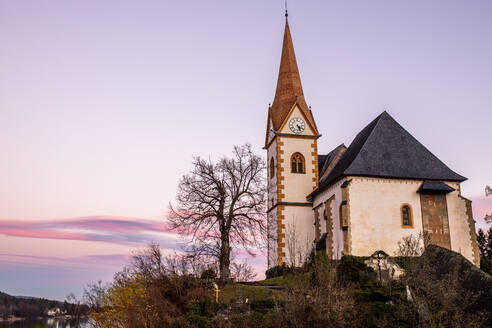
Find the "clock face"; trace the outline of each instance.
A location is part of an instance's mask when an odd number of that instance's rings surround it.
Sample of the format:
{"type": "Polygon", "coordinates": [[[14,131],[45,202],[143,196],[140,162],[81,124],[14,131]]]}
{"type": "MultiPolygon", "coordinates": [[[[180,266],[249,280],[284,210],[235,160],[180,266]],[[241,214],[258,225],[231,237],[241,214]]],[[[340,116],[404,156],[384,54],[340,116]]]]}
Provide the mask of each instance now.
{"type": "Polygon", "coordinates": [[[289,125],[290,130],[295,133],[298,134],[304,131],[305,127],[305,123],[301,118],[295,117],[290,120],[289,125]]]}

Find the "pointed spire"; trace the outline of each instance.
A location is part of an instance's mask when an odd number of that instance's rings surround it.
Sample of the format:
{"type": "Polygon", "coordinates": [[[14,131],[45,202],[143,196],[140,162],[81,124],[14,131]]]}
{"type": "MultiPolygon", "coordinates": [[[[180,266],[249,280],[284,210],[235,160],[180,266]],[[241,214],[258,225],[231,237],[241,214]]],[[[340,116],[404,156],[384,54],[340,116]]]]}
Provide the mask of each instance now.
{"type": "Polygon", "coordinates": [[[284,31],[283,45],[277,85],[275,96],[270,112],[270,113],[275,129],[278,129],[285,119],[291,108],[296,102],[309,120],[312,125],[316,128],[312,115],[305,101],[299,72],[298,68],[292,39],[286,11],[285,32],[284,31]]]}

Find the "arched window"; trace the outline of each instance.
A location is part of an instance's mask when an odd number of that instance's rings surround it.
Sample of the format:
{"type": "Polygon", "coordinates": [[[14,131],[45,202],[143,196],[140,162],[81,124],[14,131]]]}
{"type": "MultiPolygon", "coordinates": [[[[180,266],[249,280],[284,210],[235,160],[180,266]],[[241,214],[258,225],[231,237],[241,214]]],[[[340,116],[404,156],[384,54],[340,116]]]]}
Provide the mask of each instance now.
{"type": "Polygon", "coordinates": [[[270,163],[270,178],[273,178],[275,175],[275,166],[273,157],[272,156],[270,163]]]}
{"type": "Polygon", "coordinates": [[[304,158],[301,153],[296,152],[298,153],[294,153],[291,158],[291,172],[294,173],[305,173],[305,162],[304,158]]]}
{"type": "Polygon", "coordinates": [[[410,205],[406,204],[403,204],[401,207],[401,213],[402,223],[402,227],[407,228],[412,227],[413,223],[412,217],[412,213],[410,205]]]}

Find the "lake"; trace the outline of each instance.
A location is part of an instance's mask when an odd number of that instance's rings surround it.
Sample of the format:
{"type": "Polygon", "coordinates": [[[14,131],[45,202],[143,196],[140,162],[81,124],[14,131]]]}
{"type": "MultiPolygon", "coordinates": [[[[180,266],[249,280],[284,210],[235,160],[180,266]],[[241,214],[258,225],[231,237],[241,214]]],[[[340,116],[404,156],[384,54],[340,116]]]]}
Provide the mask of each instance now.
{"type": "Polygon", "coordinates": [[[43,319],[30,319],[17,321],[10,323],[4,322],[0,322],[0,328],[89,328],[88,319],[82,319],[82,323],[77,327],[72,321],[72,323],[68,320],[56,318],[45,318],[43,319]]]}

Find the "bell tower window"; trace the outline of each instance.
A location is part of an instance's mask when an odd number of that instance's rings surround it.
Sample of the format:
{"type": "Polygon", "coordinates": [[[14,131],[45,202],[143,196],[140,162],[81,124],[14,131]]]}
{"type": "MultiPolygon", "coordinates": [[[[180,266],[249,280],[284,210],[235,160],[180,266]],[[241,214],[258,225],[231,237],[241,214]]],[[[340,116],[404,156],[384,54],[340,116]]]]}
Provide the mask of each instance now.
{"type": "Polygon", "coordinates": [[[291,158],[291,172],[294,173],[305,173],[305,161],[303,155],[297,152],[293,154],[291,158]]]}

